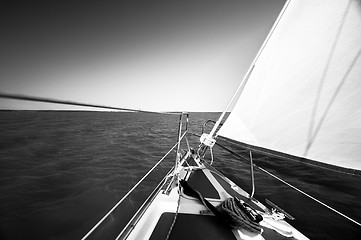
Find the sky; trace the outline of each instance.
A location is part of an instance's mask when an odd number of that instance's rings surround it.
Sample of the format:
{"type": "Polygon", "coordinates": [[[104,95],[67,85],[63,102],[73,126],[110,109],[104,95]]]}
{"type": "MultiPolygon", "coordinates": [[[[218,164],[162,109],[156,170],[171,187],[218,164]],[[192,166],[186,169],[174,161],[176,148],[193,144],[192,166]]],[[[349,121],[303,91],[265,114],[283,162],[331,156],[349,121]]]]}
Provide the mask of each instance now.
{"type": "MultiPolygon", "coordinates": [[[[0,16],[0,92],[80,102],[85,103],[154,111],[223,111],[258,51],[284,4],[285,0],[189,0],[175,1],[171,0],[98,1],[59,1],[26,1],[6,0],[1,3],[0,16]]],[[[61,105],[0,99],[0,109],[81,109],[61,105]]]]}

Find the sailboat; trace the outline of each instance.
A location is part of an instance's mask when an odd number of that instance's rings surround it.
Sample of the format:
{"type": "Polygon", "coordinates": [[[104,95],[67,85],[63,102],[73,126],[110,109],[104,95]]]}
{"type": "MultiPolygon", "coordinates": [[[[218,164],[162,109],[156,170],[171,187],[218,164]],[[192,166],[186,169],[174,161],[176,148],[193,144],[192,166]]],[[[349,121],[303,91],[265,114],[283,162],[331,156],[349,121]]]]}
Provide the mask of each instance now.
{"type": "MultiPolygon", "coordinates": [[[[359,76],[361,76],[361,3],[355,0],[302,0],[288,0],[283,8],[245,76],[242,80],[227,106],[209,133],[201,133],[198,147],[192,148],[187,140],[189,113],[180,113],[178,132],[178,140],[168,153],[153,166],[146,175],[87,232],[82,239],[93,239],[97,229],[171,152],[176,151],[174,166],[149,196],[124,228],[120,229],[116,239],[301,239],[309,239],[301,231],[292,226],[293,215],[289,213],[290,209],[284,209],[269,200],[263,203],[255,199],[255,191],[253,154],[261,154],[291,160],[304,161],[316,167],[327,168],[360,176],[361,164],[359,160],[361,145],[360,137],[361,97],[359,76]],[[252,191],[247,192],[214,167],[213,147],[221,142],[227,142],[247,152],[251,175],[252,191]],[[223,120],[232,106],[233,108],[226,120],[223,120]]],[[[358,221],[342,213],[288,183],[292,187],[349,220],[351,224],[361,227],[358,221]]],[[[27,97],[4,97],[31,100],[27,97]]],[[[63,104],[67,102],[49,101],[63,104]]],[[[45,99],[34,99],[41,102],[45,99]]]]}
{"type": "MultiPolygon", "coordinates": [[[[116,239],[309,239],[291,225],[292,215],[272,202],[267,201],[269,208],[254,198],[254,181],[252,153],[268,155],[285,159],[310,162],[316,167],[330,168],[360,176],[361,164],[359,160],[361,148],[360,134],[361,104],[360,80],[361,72],[361,5],[359,1],[349,0],[341,1],[317,0],[289,0],[285,4],[271,30],[242,81],[225,110],[216,122],[210,133],[201,135],[199,148],[192,149],[187,142],[188,126],[182,127],[183,116],[180,119],[176,158],[174,167],[149,197],[116,239]],[[226,141],[249,152],[252,192],[248,193],[212,166],[213,159],[212,148],[218,141],[226,141]],[[222,121],[232,104],[234,109],[221,127],[222,121]],[[183,152],[180,148],[181,140],[186,141],[187,147],[183,152]],[[205,160],[205,152],[210,150],[211,162],[205,160]]],[[[346,218],[353,224],[361,227],[360,223],[319,201],[322,204],[346,218]]],[[[99,225],[95,225],[82,239],[87,239],[99,225]]],[[[306,195],[311,196],[299,189],[295,188],[306,195]]],[[[109,215],[110,211],[98,224],[109,215]]]]}

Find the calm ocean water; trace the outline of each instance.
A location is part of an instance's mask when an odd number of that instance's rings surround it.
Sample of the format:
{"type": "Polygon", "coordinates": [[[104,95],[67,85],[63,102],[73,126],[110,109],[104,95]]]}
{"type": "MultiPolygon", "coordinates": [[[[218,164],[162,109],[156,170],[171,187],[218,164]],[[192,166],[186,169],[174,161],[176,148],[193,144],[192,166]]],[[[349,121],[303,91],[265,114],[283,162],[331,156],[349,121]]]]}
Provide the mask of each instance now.
{"type": "MultiPolygon", "coordinates": [[[[15,112],[0,112],[0,239],[80,239],[176,142],[178,121],[178,116],[137,113],[97,112],[46,112],[19,111],[15,112]]],[[[312,239],[357,239],[361,234],[360,227],[256,169],[256,197],[260,200],[269,199],[297,218],[291,223],[312,239]]],[[[302,164],[267,160],[261,158],[254,161],[258,164],[347,215],[360,222],[361,218],[361,178],[320,169],[313,169],[302,164]]],[[[173,164],[175,155],[173,152],[161,165],[117,211],[111,215],[94,236],[94,239],[112,239],[119,231],[173,164]]],[[[219,147],[215,147],[215,166],[247,190],[250,190],[249,166],[219,147]]],[[[190,113],[190,131],[198,133],[204,120],[216,118],[220,115],[216,113],[190,113]]],[[[191,146],[197,147],[197,138],[190,137],[191,146]]]]}

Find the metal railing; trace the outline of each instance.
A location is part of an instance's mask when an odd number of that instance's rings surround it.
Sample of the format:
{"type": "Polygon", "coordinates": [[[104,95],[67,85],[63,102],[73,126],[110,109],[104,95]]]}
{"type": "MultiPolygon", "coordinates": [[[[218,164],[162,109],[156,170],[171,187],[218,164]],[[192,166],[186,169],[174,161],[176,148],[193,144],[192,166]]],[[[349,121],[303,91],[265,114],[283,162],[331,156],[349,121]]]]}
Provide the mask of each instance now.
{"type": "MultiPolygon", "coordinates": [[[[114,211],[144,180],[148,176],[175,148],[177,148],[175,165],[173,169],[175,174],[177,168],[180,163],[180,145],[183,138],[186,138],[188,127],[189,114],[187,113],[180,114],[178,133],[178,139],[175,145],[155,164],[136,184],[116,203],[97,223],[86,233],[82,239],[83,240],[87,239],[114,211]],[[186,130],[182,131],[183,127],[183,115],[187,116],[186,117],[186,124],[185,129],[186,130]]],[[[159,189],[161,188],[165,178],[164,177],[155,189],[150,195],[137,212],[132,219],[118,236],[116,239],[120,239],[120,237],[124,238],[124,231],[126,231],[126,237],[132,229],[131,227],[129,230],[129,223],[134,222],[134,219],[137,215],[136,222],[139,218],[139,214],[143,214],[146,209],[154,198],[159,189]]],[[[168,173],[165,177],[166,177],[170,174],[168,173]]]]}

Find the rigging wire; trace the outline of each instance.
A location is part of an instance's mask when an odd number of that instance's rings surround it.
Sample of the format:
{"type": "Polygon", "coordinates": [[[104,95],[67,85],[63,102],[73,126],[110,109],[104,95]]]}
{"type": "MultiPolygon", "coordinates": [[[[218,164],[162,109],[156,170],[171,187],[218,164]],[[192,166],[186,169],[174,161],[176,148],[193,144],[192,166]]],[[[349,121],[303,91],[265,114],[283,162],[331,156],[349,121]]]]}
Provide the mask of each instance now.
{"type": "Polygon", "coordinates": [[[62,100],[49,98],[33,96],[17,94],[1,93],[0,94],[0,98],[29,101],[38,102],[50,103],[68,105],[79,106],[97,108],[115,110],[126,111],[143,113],[162,114],[169,114],[173,115],[175,114],[177,115],[183,113],[181,112],[161,112],[132,109],[128,108],[122,108],[118,107],[101,105],[85,103],[78,102],[66,100],[62,100]]]}
{"type": "MultiPolygon", "coordinates": [[[[117,208],[129,195],[133,192],[135,188],[137,188],[140,183],[156,168],[177,146],[178,144],[178,142],[158,161],[137,183],[123,196],[123,198],[118,201],[103,217],[103,218],[98,221],[91,230],[87,231],[89,232],[81,239],[83,240],[87,239],[100,224],[117,208]]],[[[185,135],[184,133],[183,136],[181,138],[182,140],[185,135]]]]}
{"type": "Polygon", "coordinates": [[[313,200],[336,213],[349,220],[360,226],[361,226],[361,223],[360,223],[344,214],[335,209],[312,196],[303,191],[298,188],[287,182],[275,175],[271,173],[259,166],[255,165],[257,168],[269,175],[287,185],[300,193],[313,200]]]}
{"type": "MultiPolygon", "coordinates": [[[[327,208],[332,211],[347,219],[360,226],[361,226],[361,223],[360,223],[337,210],[307,193],[303,191],[289,183],[277,176],[264,169],[253,163],[253,166],[257,167],[260,170],[274,178],[278,180],[292,188],[298,192],[313,200],[327,208]]],[[[249,160],[231,150],[218,143],[215,143],[219,146],[243,160],[249,160]]]]}
{"type": "MultiPolygon", "coordinates": [[[[177,115],[181,114],[181,120],[184,112],[164,112],[148,111],[117,107],[101,105],[91,104],[65,100],[61,100],[48,98],[33,96],[17,94],[1,93],[0,91],[0,98],[29,101],[38,102],[59,104],[68,105],[88,107],[107,109],[124,111],[144,113],[160,114],[164,114],[177,115]]],[[[186,135],[187,131],[181,135],[181,132],[179,132],[178,141],[150,170],[123,196],[123,198],[118,201],[93,227],[94,228],[90,229],[82,239],[83,240],[87,239],[112,212],[129,196],[148,175],[169,155],[171,151],[172,151],[178,146],[178,153],[179,149],[180,142],[186,135]]],[[[179,203],[180,199],[179,197],[177,211],[179,210],[179,203]]],[[[189,149],[189,144],[187,139],[187,145],[189,149]]],[[[173,224],[173,226],[175,222],[175,218],[173,224]]],[[[188,117],[187,122],[188,124],[188,117]]]]}

